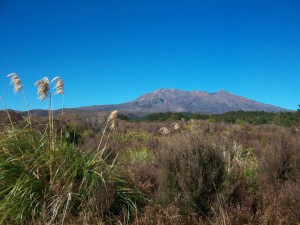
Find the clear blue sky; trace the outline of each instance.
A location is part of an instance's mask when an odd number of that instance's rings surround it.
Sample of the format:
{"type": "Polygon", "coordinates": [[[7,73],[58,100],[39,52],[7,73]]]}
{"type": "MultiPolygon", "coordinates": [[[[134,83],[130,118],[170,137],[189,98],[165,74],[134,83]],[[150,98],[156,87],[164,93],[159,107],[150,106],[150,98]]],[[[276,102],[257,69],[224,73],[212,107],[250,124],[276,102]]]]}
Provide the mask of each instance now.
{"type": "MultiPolygon", "coordinates": [[[[58,0],[0,0],[0,93],[9,109],[26,110],[22,95],[14,95],[6,74],[13,72],[18,73],[22,80],[30,108],[47,108],[49,103],[37,101],[35,82],[45,76],[52,78],[59,75],[65,80],[65,107],[73,107],[102,104],[120,103],[132,100],[143,94],[159,88],[175,88],[185,90],[196,90],[214,92],[222,89],[232,93],[266,103],[297,110],[300,99],[300,0],[292,0],[147,0],[74,0],[70,1],[58,0]]],[[[60,107],[61,96],[56,96],[54,102],[55,108],[60,107]]]]}

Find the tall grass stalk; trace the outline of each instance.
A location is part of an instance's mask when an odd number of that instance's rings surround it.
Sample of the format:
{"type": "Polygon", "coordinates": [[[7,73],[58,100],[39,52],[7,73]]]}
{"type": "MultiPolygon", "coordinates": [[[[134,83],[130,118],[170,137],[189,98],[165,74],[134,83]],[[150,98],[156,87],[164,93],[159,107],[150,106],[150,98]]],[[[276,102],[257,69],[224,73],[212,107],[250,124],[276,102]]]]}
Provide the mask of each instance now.
{"type": "MultiPolygon", "coordinates": [[[[62,95],[62,101],[61,116],[61,120],[63,120],[64,104],[64,84],[63,79],[58,76],[57,76],[52,79],[51,83],[55,82],[56,83],[54,88],[55,90],[55,94],[58,94],[62,95]]],[[[60,144],[62,144],[62,139],[63,133],[61,128],[60,133],[60,144]]],[[[52,126],[53,124],[53,109],[52,111],[52,126]]]]}
{"type": "Polygon", "coordinates": [[[10,122],[10,124],[12,128],[12,130],[14,130],[14,126],[9,112],[5,103],[2,97],[0,95],[0,99],[3,106],[4,107],[7,114],[8,118],[10,122]]]}
{"type": "Polygon", "coordinates": [[[30,112],[28,102],[26,97],[25,92],[23,89],[22,92],[25,103],[27,111],[28,121],[31,128],[32,130],[32,125],[30,112]]]}
{"type": "Polygon", "coordinates": [[[50,152],[49,156],[50,164],[49,162],[50,176],[50,183],[52,187],[52,183],[53,171],[52,166],[54,151],[54,140],[53,135],[54,137],[53,126],[53,121],[52,102],[52,97],[51,93],[49,80],[48,77],[44,77],[43,79],[37,81],[34,85],[39,87],[38,88],[37,94],[39,95],[39,100],[43,101],[44,100],[49,97],[49,107],[48,111],[49,127],[49,152],[50,152]]]}
{"type": "Polygon", "coordinates": [[[118,112],[119,111],[115,110],[111,112],[106,121],[106,123],[103,130],[98,146],[96,151],[98,152],[103,144],[104,136],[105,138],[106,131],[109,125],[110,125],[110,129],[111,128],[108,135],[103,147],[103,149],[105,149],[107,148],[107,144],[112,131],[116,128],[116,121],[118,113],[118,112]]]}

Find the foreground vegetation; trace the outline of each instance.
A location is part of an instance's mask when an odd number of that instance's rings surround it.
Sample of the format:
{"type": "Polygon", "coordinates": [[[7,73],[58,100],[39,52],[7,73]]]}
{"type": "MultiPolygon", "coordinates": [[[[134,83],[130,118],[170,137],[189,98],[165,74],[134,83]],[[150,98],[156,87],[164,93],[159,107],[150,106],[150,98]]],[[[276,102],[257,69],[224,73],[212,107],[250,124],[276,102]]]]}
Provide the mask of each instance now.
{"type": "MultiPolygon", "coordinates": [[[[51,107],[47,118],[27,116],[25,120],[12,112],[4,111],[2,117],[6,116],[0,131],[0,224],[149,224],[299,224],[300,220],[300,127],[298,123],[293,123],[288,126],[277,124],[256,125],[248,122],[227,124],[205,118],[189,119],[174,118],[156,122],[128,121],[117,119],[117,112],[113,112],[100,121],[98,116],[94,118],[85,114],[71,115],[66,112],[62,115],[54,116],[51,107]]],[[[251,117],[255,119],[254,112],[251,117]]]]}
{"type": "MultiPolygon", "coordinates": [[[[65,127],[63,140],[56,139],[53,160],[50,160],[49,144],[47,135],[37,131],[44,129],[39,127],[34,130],[15,128],[15,132],[1,133],[1,165],[0,216],[2,223],[15,224],[57,224],[61,223],[70,224],[113,224],[117,223],[128,224],[296,224],[300,221],[299,214],[300,200],[299,196],[300,186],[299,182],[300,160],[300,134],[299,127],[285,127],[274,125],[233,125],[207,122],[202,120],[187,121],[178,121],[176,128],[174,122],[128,122],[119,120],[117,132],[107,132],[103,139],[110,137],[109,145],[105,148],[101,147],[101,151],[97,151],[102,132],[91,130],[90,126],[77,128],[65,127]],[[161,131],[161,127],[167,128],[169,133],[165,134],[161,131]],[[51,179],[50,170],[50,162],[54,172],[51,179]],[[71,130],[76,138],[70,138],[71,130]]],[[[39,119],[33,119],[33,128],[38,124],[39,119]]],[[[107,123],[103,122],[102,131],[107,123]]],[[[59,124],[63,121],[55,121],[59,124]]]]}

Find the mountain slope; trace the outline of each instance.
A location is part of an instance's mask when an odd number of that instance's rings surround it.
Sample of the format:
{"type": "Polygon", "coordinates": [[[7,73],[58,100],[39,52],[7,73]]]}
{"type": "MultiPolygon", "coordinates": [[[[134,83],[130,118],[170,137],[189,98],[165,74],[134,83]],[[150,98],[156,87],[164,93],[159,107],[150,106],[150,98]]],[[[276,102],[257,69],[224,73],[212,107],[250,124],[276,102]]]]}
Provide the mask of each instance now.
{"type": "Polygon", "coordinates": [[[287,111],[287,110],[279,107],[262,103],[243,97],[238,96],[222,90],[215,93],[211,93],[198,91],[185,91],[173,89],[159,89],[155,91],[141,96],[133,101],[121,104],[111,105],[103,105],[83,107],[78,109],[91,111],[100,110],[119,110],[130,113],[147,114],[157,112],[183,112],[192,113],[215,114],[224,113],[230,111],[236,111],[240,110],[247,111],[265,111],[272,112],[287,111]]]}

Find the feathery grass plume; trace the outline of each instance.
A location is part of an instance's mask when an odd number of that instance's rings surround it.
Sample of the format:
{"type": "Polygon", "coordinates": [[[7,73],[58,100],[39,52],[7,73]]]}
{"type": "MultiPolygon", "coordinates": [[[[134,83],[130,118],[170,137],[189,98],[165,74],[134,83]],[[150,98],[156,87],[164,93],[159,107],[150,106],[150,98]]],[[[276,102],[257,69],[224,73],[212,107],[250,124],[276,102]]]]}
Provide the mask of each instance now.
{"type": "Polygon", "coordinates": [[[107,119],[107,122],[106,127],[110,122],[110,130],[107,137],[106,141],[103,148],[106,149],[108,144],[108,142],[112,132],[115,132],[117,129],[117,121],[116,121],[118,113],[118,110],[113,110],[115,111],[112,111],[107,119]]]}
{"type": "MultiPolygon", "coordinates": [[[[21,81],[21,80],[17,74],[15,73],[11,73],[7,75],[11,80],[11,82],[10,82],[14,87],[14,93],[16,93],[20,92],[23,88],[21,81]]],[[[1,100],[3,105],[6,110],[9,120],[11,124],[12,128],[14,128],[13,123],[10,116],[9,112],[1,96],[1,100]]]]}
{"type": "Polygon", "coordinates": [[[176,130],[180,129],[180,128],[179,124],[175,122],[174,125],[174,129],[176,130]]]}
{"type": "Polygon", "coordinates": [[[107,144],[111,134],[111,132],[116,130],[116,121],[118,113],[118,110],[115,110],[111,112],[107,119],[106,124],[103,131],[101,138],[98,145],[97,152],[100,150],[101,146],[103,146],[103,141],[108,125],[110,125],[110,131],[108,135],[104,144],[103,150],[104,149],[107,147],[107,144]]]}
{"type": "Polygon", "coordinates": [[[117,123],[116,118],[117,120],[118,110],[113,110],[115,111],[112,111],[107,119],[107,123],[110,123],[110,130],[112,131],[116,130],[117,123]]]}
{"type": "Polygon", "coordinates": [[[112,121],[116,119],[118,114],[118,110],[113,110],[115,111],[112,111],[107,119],[107,123],[108,122],[112,121]]]}
{"type": "Polygon", "coordinates": [[[160,133],[164,135],[166,135],[170,133],[169,129],[166,127],[161,127],[159,130],[160,133]]]}
{"type": "Polygon", "coordinates": [[[23,95],[27,110],[28,116],[27,120],[29,123],[30,127],[32,127],[31,121],[29,108],[27,100],[21,80],[19,76],[15,73],[11,73],[6,76],[11,79],[10,85],[11,83],[14,87],[14,92],[15,94],[21,92],[22,90],[23,95]]]}
{"type": "Polygon", "coordinates": [[[33,85],[38,86],[38,89],[37,93],[39,96],[39,98],[38,99],[42,101],[43,100],[47,98],[48,96],[49,98],[49,93],[50,89],[49,80],[47,77],[45,77],[42,79],[37,81],[37,82],[33,85]]]}
{"type": "Polygon", "coordinates": [[[117,129],[117,121],[115,120],[113,120],[110,126],[110,130],[112,131],[116,131],[117,129]]]}
{"type": "Polygon", "coordinates": [[[62,79],[63,78],[61,78],[58,76],[57,76],[53,78],[51,82],[51,83],[56,82],[55,88],[56,90],[55,94],[64,94],[64,83],[62,79]]]}
{"type": "Polygon", "coordinates": [[[6,76],[8,77],[11,79],[11,83],[14,87],[14,93],[19,93],[23,88],[21,81],[21,80],[17,74],[15,73],[11,73],[6,76]]]}

